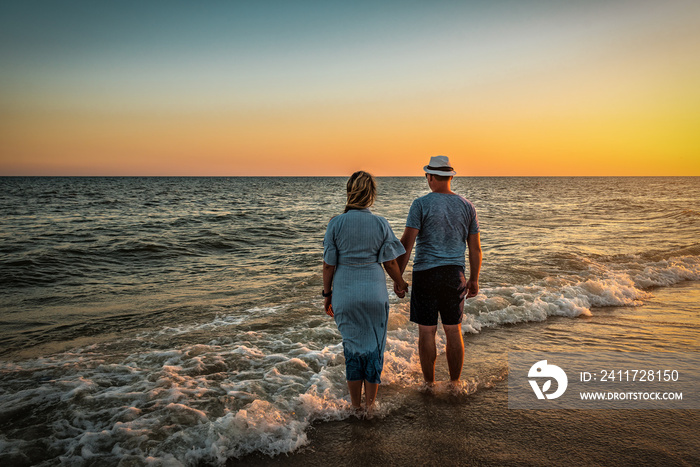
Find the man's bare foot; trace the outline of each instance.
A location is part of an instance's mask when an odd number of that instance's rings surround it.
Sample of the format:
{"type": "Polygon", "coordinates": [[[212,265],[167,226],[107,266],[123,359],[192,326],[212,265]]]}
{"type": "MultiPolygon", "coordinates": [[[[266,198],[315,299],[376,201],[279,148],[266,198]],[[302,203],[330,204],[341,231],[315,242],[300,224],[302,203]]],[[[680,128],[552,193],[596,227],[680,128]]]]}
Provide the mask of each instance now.
{"type": "Polygon", "coordinates": [[[435,382],[428,382],[426,380],[420,388],[420,391],[425,393],[432,394],[435,388],[435,382]]]}
{"type": "Polygon", "coordinates": [[[465,384],[460,380],[450,380],[448,387],[449,392],[456,395],[461,394],[466,391],[465,390],[465,384]]]}

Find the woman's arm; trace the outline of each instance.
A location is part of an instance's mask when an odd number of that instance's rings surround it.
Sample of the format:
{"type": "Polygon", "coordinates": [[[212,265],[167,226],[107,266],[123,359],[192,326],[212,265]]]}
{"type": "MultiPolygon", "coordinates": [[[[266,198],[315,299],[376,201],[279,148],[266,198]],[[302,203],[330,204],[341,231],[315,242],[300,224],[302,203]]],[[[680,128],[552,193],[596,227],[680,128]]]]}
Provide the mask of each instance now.
{"type": "MultiPolygon", "coordinates": [[[[332,286],[335,267],[334,265],[329,265],[324,260],[323,265],[323,290],[324,294],[328,294],[332,292],[332,286]]],[[[335,316],[334,315],[331,304],[332,298],[329,294],[329,296],[324,298],[324,308],[326,313],[331,317],[335,316]]]]}
{"type": "Polygon", "coordinates": [[[383,263],[384,268],[395,284],[394,288],[395,292],[399,298],[403,298],[408,290],[408,283],[403,280],[402,276],[397,260],[393,259],[394,260],[387,261],[383,263]]]}

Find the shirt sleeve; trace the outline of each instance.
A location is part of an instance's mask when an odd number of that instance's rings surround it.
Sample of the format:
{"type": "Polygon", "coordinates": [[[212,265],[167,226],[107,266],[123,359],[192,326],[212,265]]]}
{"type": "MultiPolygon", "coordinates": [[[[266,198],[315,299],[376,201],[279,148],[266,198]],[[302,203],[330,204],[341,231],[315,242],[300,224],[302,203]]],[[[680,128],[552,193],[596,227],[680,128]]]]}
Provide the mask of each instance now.
{"type": "Polygon", "coordinates": [[[324,251],[323,255],[323,259],[326,264],[333,266],[337,265],[337,258],[338,254],[337,250],[337,246],[335,242],[335,234],[334,236],[336,222],[335,224],[332,218],[327,227],[323,242],[324,251]]]}
{"type": "Polygon", "coordinates": [[[477,214],[473,204],[470,202],[468,205],[471,219],[470,220],[468,231],[469,234],[476,234],[480,232],[480,228],[479,226],[477,214]]]}
{"type": "Polygon", "coordinates": [[[416,198],[413,202],[410,207],[406,223],[406,227],[413,228],[420,230],[422,225],[422,212],[420,204],[416,198]]]}
{"type": "Polygon", "coordinates": [[[378,254],[378,262],[382,263],[388,261],[395,259],[405,253],[405,249],[404,247],[395,235],[388,222],[383,218],[384,236],[383,243],[378,254]]]}

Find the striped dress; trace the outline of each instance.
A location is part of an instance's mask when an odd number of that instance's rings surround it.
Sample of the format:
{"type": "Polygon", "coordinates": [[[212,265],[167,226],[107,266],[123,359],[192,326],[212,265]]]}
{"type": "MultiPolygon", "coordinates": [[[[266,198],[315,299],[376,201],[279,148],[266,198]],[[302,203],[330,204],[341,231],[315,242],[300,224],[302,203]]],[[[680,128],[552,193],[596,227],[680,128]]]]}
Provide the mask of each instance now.
{"type": "Polygon", "coordinates": [[[343,345],[346,364],[346,377],[348,381],[365,380],[371,383],[379,383],[383,364],[383,356],[386,342],[389,308],[386,278],[381,263],[394,259],[404,253],[405,249],[396,237],[386,219],[375,215],[367,209],[349,211],[333,218],[328,225],[324,240],[324,260],[327,264],[336,266],[333,282],[332,304],[336,323],[343,338],[343,345]]]}

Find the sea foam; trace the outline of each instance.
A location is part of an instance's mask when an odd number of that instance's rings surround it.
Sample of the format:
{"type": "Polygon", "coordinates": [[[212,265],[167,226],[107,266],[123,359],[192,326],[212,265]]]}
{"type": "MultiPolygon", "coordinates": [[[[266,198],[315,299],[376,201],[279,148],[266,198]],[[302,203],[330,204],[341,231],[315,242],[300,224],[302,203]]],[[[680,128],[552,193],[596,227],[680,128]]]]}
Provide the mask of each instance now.
{"type": "Polygon", "coordinates": [[[581,275],[550,277],[531,284],[519,286],[483,288],[474,299],[468,300],[465,305],[465,320],[462,327],[466,332],[478,333],[483,327],[495,327],[500,325],[545,320],[551,316],[575,317],[592,315],[591,308],[616,306],[621,307],[642,305],[644,300],[652,296],[650,288],[658,286],[668,286],[687,280],[700,280],[700,258],[696,256],[686,256],[650,263],[639,263],[609,264],[590,262],[590,272],[584,280],[581,275]]]}
{"type": "MultiPolygon", "coordinates": [[[[202,462],[222,465],[230,458],[239,458],[253,452],[271,455],[291,452],[308,443],[307,430],[314,421],[344,419],[351,414],[345,379],[341,336],[331,319],[322,320],[321,302],[314,302],[308,306],[309,319],[283,328],[256,330],[242,328],[242,316],[219,316],[209,322],[147,332],[132,337],[140,350],[122,355],[111,354],[97,345],[39,359],[0,363],[4,391],[0,396],[0,416],[10,426],[0,437],[0,459],[20,465],[50,465],[59,462],[78,465],[86,461],[143,465],[195,465],[202,462]]],[[[483,287],[478,296],[465,303],[464,332],[476,333],[485,328],[531,321],[542,321],[552,316],[576,317],[593,315],[597,306],[639,306],[654,293],[650,287],[700,279],[700,261],[694,255],[647,263],[633,258],[627,263],[592,262],[588,271],[578,275],[550,277],[525,285],[483,287]]],[[[409,302],[392,297],[383,379],[384,384],[419,388],[422,379],[418,362],[416,328],[408,321],[409,302]]],[[[505,375],[501,373],[466,383],[466,394],[488,387],[505,375]]],[[[287,311],[285,307],[258,307],[248,311],[253,318],[275,317],[287,311]]],[[[378,416],[386,416],[400,404],[386,397],[380,401],[378,416]]],[[[438,346],[444,346],[444,335],[438,333],[438,346]]]]}

